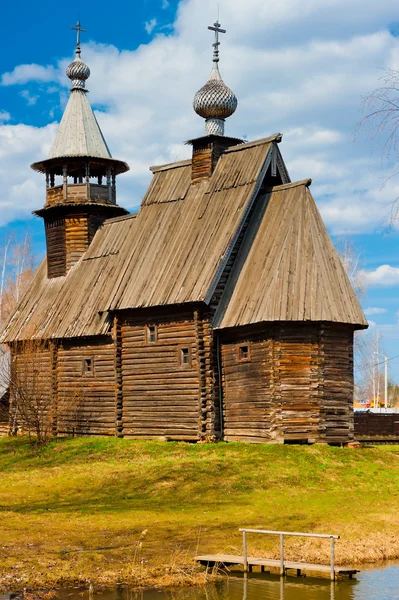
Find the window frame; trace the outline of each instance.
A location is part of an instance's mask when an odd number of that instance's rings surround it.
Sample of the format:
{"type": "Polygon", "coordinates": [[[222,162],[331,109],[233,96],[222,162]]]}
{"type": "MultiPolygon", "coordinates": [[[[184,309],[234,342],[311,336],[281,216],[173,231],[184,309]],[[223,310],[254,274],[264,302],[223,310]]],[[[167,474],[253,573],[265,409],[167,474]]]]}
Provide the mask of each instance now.
{"type": "Polygon", "coordinates": [[[90,356],[88,357],[83,357],[82,360],[82,376],[90,377],[94,377],[94,371],[95,365],[94,356],[90,356]],[[87,368],[87,364],[89,360],[90,362],[91,368],[89,369],[87,368]]]}
{"type": "Polygon", "coordinates": [[[192,350],[191,345],[187,345],[189,346],[179,346],[177,350],[178,367],[183,368],[183,369],[192,367],[192,350]],[[187,362],[183,360],[186,355],[188,359],[187,362]],[[187,351],[187,355],[183,354],[186,349],[187,351]]]}
{"type": "Polygon", "coordinates": [[[154,344],[158,342],[158,326],[155,324],[147,324],[145,330],[145,336],[146,344],[150,345],[154,344]],[[154,334],[154,340],[151,340],[151,337],[152,333],[151,328],[154,328],[153,332],[154,334]]]}
{"type": "Polygon", "coordinates": [[[246,342],[245,344],[237,344],[236,349],[236,354],[237,362],[243,363],[244,362],[250,362],[251,360],[251,346],[250,342],[246,342]],[[243,348],[247,348],[246,352],[246,356],[243,355],[243,348]]]}

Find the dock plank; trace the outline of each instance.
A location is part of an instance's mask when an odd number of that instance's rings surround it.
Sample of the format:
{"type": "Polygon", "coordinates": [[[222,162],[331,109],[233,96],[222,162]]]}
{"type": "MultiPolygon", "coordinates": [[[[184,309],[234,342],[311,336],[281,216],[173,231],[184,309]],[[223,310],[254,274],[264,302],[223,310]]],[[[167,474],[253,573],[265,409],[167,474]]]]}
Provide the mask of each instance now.
{"type": "MultiPolygon", "coordinates": [[[[244,566],[244,555],[215,554],[196,556],[194,560],[205,566],[212,566],[219,564],[229,566],[236,565],[240,565],[244,566]]],[[[297,575],[304,574],[308,572],[316,573],[322,576],[330,574],[331,570],[330,565],[316,564],[284,560],[284,570],[287,571],[292,569],[297,571],[297,575]]],[[[248,557],[247,560],[248,567],[252,567],[256,566],[263,567],[267,567],[273,569],[280,569],[280,560],[254,557],[248,557]]],[[[335,566],[334,571],[336,575],[351,577],[360,571],[359,570],[342,566],[335,566]]]]}

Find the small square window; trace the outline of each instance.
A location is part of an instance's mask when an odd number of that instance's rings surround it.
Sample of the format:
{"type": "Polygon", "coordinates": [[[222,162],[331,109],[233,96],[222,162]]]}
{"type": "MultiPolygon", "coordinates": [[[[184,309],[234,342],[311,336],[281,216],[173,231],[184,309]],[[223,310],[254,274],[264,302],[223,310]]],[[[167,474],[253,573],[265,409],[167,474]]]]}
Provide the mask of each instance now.
{"type": "Polygon", "coordinates": [[[94,371],[94,363],[93,358],[85,358],[84,360],[83,358],[82,369],[82,374],[85,375],[93,375],[94,371]]]}
{"type": "Polygon", "coordinates": [[[238,346],[238,361],[243,362],[249,361],[250,359],[250,348],[248,344],[244,345],[242,345],[238,346]]]}
{"type": "Polygon", "coordinates": [[[191,367],[192,362],[191,353],[191,348],[187,347],[181,347],[179,348],[178,361],[181,367],[191,367]]]}
{"type": "Polygon", "coordinates": [[[146,328],[146,339],[147,343],[153,343],[157,342],[158,333],[157,330],[157,326],[155,325],[148,325],[146,328]]]}

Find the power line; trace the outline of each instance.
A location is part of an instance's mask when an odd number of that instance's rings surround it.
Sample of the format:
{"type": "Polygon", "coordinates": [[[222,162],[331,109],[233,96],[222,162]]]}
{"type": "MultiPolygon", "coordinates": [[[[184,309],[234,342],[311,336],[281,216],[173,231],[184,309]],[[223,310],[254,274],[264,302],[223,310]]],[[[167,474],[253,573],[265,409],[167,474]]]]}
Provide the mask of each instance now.
{"type": "MultiPolygon", "coordinates": [[[[356,370],[360,371],[370,369],[376,367],[385,363],[385,360],[374,364],[365,366],[366,367],[357,368],[356,370]]],[[[399,358],[399,354],[395,356],[387,359],[388,361],[389,362],[397,358],[399,358]]]]}

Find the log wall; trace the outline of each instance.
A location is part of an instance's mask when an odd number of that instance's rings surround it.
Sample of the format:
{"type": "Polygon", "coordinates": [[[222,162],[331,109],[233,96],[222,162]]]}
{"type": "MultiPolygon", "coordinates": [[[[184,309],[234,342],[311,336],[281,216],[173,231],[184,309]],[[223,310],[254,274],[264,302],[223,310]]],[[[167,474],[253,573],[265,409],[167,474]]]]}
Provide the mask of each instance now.
{"type": "Polygon", "coordinates": [[[103,338],[96,342],[80,343],[65,342],[58,348],[57,365],[57,430],[59,434],[74,434],[115,435],[116,428],[115,417],[115,366],[114,345],[111,338],[103,338]],[[84,361],[91,361],[91,369],[87,370],[87,365],[84,361]]]}
{"type": "Polygon", "coordinates": [[[78,261],[87,249],[89,244],[89,228],[87,215],[77,214],[75,215],[68,215],[65,220],[66,258],[66,265],[67,271],[78,261]]]}
{"type": "Polygon", "coordinates": [[[353,360],[353,331],[350,327],[331,324],[324,324],[320,332],[320,349],[321,359],[320,370],[323,418],[324,416],[325,440],[329,443],[337,443],[354,440],[354,416],[353,407],[354,385],[353,360]]]}
{"type": "Polygon", "coordinates": [[[65,236],[65,220],[62,216],[45,222],[46,241],[47,253],[47,270],[48,278],[60,277],[66,275],[66,259],[65,236]]]}
{"type": "Polygon", "coordinates": [[[163,439],[186,440],[198,441],[204,428],[202,410],[207,410],[207,393],[200,390],[206,386],[207,374],[207,364],[204,358],[204,346],[200,348],[200,361],[197,346],[198,326],[194,321],[193,312],[170,318],[163,317],[162,321],[154,315],[148,320],[127,319],[121,326],[122,359],[123,437],[146,438],[158,437],[163,439]],[[146,329],[147,325],[157,325],[157,340],[149,343],[146,329]],[[189,364],[182,364],[181,353],[183,349],[188,349],[190,356],[189,364]],[[199,407],[199,395],[202,399],[199,407]]]}
{"type": "Polygon", "coordinates": [[[195,441],[223,439],[233,441],[290,443],[297,442],[310,443],[319,442],[341,444],[353,440],[353,332],[350,327],[330,324],[300,324],[284,323],[267,326],[237,329],[233,332],[218,332],[215,339],[209,323],[209,315],[198,310],[177,311],[173,316],[166,311],[144,311],[115,317],[112,336],[49,343],[34,357],[14,352],[13,366],[21,373],[28,372],[34,366],[32,382],[54,414],[53,431],[61,435],[86,434],[195,441]],[[149,327],[154,327],[155,337],[151,340],[149,327]]]}
{"type": "Polygon", "coordinates": [[[353,440],[353,331],[351,327],[337,325],[301,324],[284,324],[265,327],[262,335],[250,330],[226,334],[222,340],[222,363],[224,439],[234,441],[265,441],[285,443],[301,442],[306,443],[323,442],[340,444],[353,440]],[[249,359],[240,360],[240,347],[248,347],[249,359]]]}

